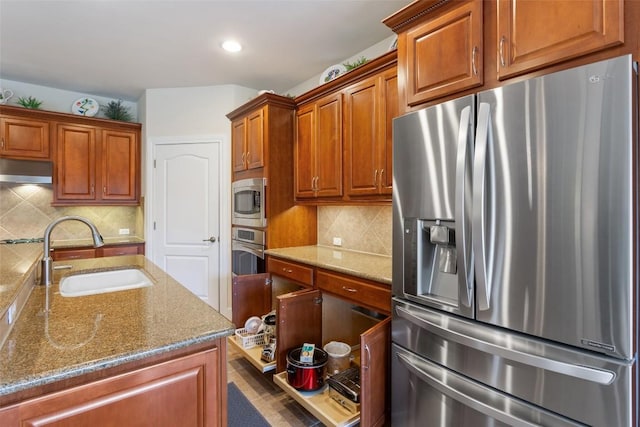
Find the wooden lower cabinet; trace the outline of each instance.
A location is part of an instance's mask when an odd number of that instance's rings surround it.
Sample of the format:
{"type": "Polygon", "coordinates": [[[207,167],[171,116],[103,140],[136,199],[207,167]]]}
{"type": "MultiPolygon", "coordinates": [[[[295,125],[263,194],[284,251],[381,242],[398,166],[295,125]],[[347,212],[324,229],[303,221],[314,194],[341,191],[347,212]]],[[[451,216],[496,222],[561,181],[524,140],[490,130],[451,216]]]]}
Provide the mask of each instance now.
{"type": "MultiPolygon", "coordinates": [[[[361,426],[383,426],[389,416],[390,334],[390,289],[386,289],[384,285],[347,275],[269,256],[267,263],[268,274],[235,276],[232,307],[236,326],[241,328],[249,316],[269,312],[275,305],[277,322],[276,335],[276,361],[274,381],[297,401],[328,426],[352,425],[359,417],[361,426]],[[335,319],[328,319],[324,316],[334,316],[330,309],[326,307],[325,300],[331,305],[337,302],[347,307],[349,312],[355,307],[372,316],[376,315],[380,320],[371,322],[374,326],[364,330],[358,328],[354,335],[359,337],[359,343],[352,341],[351,346],[359,344],[359,350],[352,353],[361,357],[356,362],[360,367],[361,394],[360,414],[351,413],[330,398],[327,390],[323,391],[326,396],[310,399],[289,386],[286,380],[287,355],[290,350],[299,347],[304,343],[312,343],[320,348],[329,341],[339,340],[342,332],[334,329],[351,328],[351,323],[342,320],[339,313],[335,319]],[[279,280],[294,281],[299,290],[275,295],[275,282],[279,280]],[[309,287],[309,273],[314,287],[309,287]],[[295,273],[308,272],[301,275],[295,273]]],[[[243,350],[236,340],[233,345],[263,373],[274,368],[260,362],[260,347],[243,350]]]]}
{"type": "Polygon", "coordinates": [[[114,256],[144,254],[145,251],[143,243],[137,243],[133,244],[106,245],[100,248],[84,247],[57,248],[50,252],[54,261],[84,259],[114,256]]]}
{"type": "Polygon", "coordinates": [[[48,426],[152,426],[156,427],[193,426],[226,426],[226,373],[219,371],[226,359],[226,346],[222,346],[118,375],[28,400],[0,410],[0,425],[7,426],[41,427],[48,426]]]}

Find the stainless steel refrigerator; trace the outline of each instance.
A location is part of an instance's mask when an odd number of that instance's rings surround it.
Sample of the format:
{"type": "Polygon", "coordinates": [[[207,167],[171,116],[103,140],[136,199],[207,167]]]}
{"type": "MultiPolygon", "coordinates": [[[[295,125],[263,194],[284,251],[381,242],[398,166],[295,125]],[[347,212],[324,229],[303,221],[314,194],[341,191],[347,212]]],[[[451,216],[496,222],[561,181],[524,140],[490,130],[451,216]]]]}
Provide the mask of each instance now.
{"type": "Polygon", "coordinates": [[[407,114],[394,120],[392,384],[392,425],[397,426],[539,426],[589,425],[608,427],[638,424],[638,286],[639,282],[638,209],[637,69],[629,55],[514,83],[407,114]]]}

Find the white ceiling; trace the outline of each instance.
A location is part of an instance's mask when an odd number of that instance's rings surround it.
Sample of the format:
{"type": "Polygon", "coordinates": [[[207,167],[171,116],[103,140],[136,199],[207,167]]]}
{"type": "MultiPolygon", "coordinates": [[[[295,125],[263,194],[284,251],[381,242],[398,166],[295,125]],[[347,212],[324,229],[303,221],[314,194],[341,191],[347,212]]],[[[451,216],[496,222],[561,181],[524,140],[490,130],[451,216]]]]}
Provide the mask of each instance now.
{"type": "Polygon", "coordinates": [[[411,0],[196,0],[0,0],[0,78],[133,101],[137,100],[147,88],[187,87],[234,84],[256,89],[266,89],[282,93],[320,73],[329,66],[341,62],[394,34],[380,21],[404,7],[411,0]],[[245,46],[239,54],[228,54],[219,47],[225,37],[235,37],[245,46]]]}

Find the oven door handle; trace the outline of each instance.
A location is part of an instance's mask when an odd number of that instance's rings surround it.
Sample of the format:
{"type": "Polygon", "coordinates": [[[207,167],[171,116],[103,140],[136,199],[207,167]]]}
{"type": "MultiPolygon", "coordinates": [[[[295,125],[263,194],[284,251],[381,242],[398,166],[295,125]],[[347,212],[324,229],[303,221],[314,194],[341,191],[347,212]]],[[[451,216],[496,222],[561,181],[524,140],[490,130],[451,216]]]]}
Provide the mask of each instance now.
{"type": "Polygon", "coordinates": [[[250,253],[264,260],[264,248],[261,246],[244,243],[236,240],[232,240],[232,251],[241,251],[250,253]]]}

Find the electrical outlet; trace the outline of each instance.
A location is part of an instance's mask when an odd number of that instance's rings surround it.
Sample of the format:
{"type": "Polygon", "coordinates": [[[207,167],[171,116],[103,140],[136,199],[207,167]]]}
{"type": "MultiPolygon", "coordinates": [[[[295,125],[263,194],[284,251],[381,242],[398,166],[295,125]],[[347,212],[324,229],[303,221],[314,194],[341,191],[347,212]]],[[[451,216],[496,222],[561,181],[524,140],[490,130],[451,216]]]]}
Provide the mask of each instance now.
{"type": "Polygon", "coordinates": [[[119,235],[128,235],[130,234],[130,230],[127,228],[123,229],[119,229],[119,235]]]}
{"type": "Polygon", "coordinates": [[[342,241],[340,237],[333,237],[333,245],[336,246],[340,246],[342,245],[342,241]]]}

